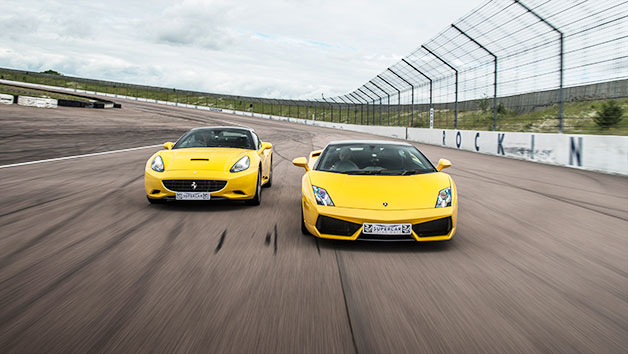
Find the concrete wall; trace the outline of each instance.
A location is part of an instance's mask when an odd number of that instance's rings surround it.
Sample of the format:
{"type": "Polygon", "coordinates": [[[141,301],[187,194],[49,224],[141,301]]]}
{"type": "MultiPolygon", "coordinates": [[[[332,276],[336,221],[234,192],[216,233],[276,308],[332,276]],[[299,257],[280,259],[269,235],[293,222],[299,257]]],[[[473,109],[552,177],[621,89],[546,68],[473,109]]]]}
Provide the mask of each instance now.
{"type": "Polygon", "coordinates": [[[14,100],[14,96],[12,95],[4,94],[0,94],[0,104],[13,104],[14,100]]]}
{"type": "Polygon", "coordinates": [[[18,96],[18,100],[17,104],[19,105],[36,107],[43,108],[57,108],[57,99],[42,98],[26,96],[22,96],[18,96]]]}

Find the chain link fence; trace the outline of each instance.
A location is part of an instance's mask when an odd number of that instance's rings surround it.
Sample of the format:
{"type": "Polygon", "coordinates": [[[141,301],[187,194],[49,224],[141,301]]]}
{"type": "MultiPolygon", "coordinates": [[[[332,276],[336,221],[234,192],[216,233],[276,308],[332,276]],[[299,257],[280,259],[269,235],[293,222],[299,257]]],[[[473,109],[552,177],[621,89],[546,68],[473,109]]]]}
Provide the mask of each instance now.
{"type": "Polygon", "coordinates": [[[6,69],[0,69],[0,78],[137,97],[274,115],[356,124],[487,130],[616,134],[628,135],[628,118],[609,128],[600,128],[593,122],[598,110],[609,99],[615,99],[624,109],[624,118],[628,113],[628,0],[492,0],[484,3],[394,64],[355,90],[345,95],[311,100],[293,100],[227,95],[121,83],[6,69]]]}

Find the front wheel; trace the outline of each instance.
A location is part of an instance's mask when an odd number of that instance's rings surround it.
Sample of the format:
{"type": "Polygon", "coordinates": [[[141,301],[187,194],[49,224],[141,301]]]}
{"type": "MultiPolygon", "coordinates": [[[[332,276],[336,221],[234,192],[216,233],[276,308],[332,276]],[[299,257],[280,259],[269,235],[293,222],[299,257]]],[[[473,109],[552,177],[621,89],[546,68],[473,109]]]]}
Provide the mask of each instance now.
{"type": "Polygon", "coordinates": [[[272,185],[273,170],[272,167],[272,154],[270,158],[269,175],[268,180],[264,186],[266,188],[270,188],[272,185]]]}
{"type": "Polygon", "coordinates": [[[256,206],[261,204],[261,192],[262,194],[261,187],[261,175],[262,171],[260,166],[258,173],[257,180],[256,193],[253,199],[244,201],[246,204],[256,206]]]}
{"type": "Polygon", "coordinates": [[[306,229],[303,213],[303,206],[301,203],[301,211],[300,216],[301,214],[301,231],[303,235],[311,235],[311,234],[307,228],[306,229]]]}

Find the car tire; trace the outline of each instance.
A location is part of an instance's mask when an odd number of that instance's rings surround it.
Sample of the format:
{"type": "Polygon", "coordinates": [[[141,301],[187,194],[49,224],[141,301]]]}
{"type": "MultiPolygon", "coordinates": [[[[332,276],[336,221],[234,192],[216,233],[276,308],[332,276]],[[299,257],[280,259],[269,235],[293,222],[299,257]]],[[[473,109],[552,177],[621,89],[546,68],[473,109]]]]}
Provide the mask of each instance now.
{"type": "Polygon", "coordinates": [[[301,213],[300,211],[301,219],[301,230],[302,234],[307,236],[311,236],[311,234],[305,225],[303,213],[303,207],[301,203],[301,213]]]}
{"type": "Polygon", "coordinates": [[[248,205],[257,206],[261,204],[261,192],[262,194],[261,185],[261,175],[262,171],[261,170],[261,165],[258,171],[257,182],[256,193],[252,200],[247,200],[244,202],[248,205]]]}
{"type": "Polygon", "coordinates": [[[272,154],[271,156],[269,170],[269,176],[268,180],[264,186],[266,188],[270,188],[272,185],[273,170],[272,163],[272,154]]]}
{"type": "Polygon", "coordinates": [[[151,198],[147,196],[147,199],[150,204],[165,204],[166,202],[166,200],[164,199],[159,199],[151,198]]]}

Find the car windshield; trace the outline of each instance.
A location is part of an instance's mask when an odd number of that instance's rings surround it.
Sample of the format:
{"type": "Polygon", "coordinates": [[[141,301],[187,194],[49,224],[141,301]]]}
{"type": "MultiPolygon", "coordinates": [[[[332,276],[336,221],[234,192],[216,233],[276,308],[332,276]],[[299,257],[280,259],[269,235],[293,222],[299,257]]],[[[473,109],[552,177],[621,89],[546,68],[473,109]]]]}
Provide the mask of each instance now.
{"type": "Polygon", "coordinates": [[[251,133],[247,130],[231,128],[202,128],[192,130],[183,135],[176,143],[173,147],[173,149],[189,148],[210,147],[239,148],[242,149],[255,149],[251,133]]]}
{"type": "Polygon", "coordinates": [[[408,175],[435,172],[436,170],[426,157],[417,149],[413,146],[381,143],[352,143],[350,144],[339,144],[329,145],[323,152],[320,157],[315,169],[321,171],[360,175],[408,175]]]}

